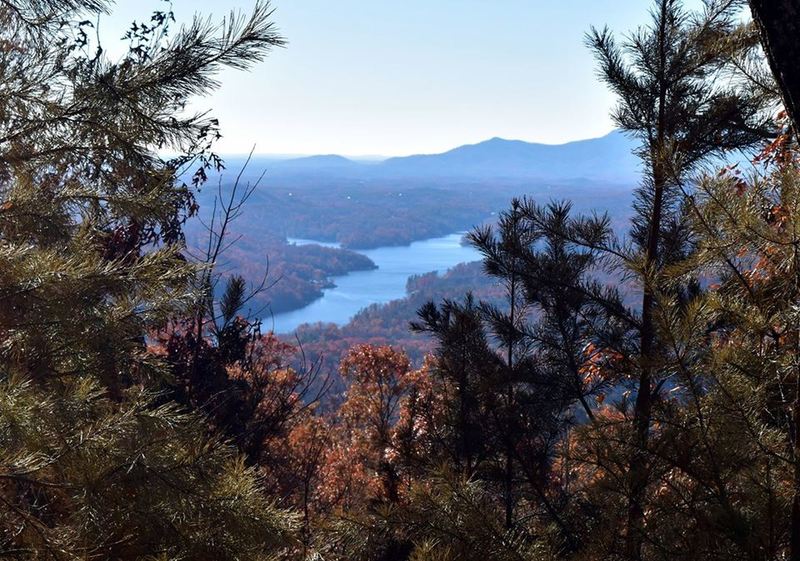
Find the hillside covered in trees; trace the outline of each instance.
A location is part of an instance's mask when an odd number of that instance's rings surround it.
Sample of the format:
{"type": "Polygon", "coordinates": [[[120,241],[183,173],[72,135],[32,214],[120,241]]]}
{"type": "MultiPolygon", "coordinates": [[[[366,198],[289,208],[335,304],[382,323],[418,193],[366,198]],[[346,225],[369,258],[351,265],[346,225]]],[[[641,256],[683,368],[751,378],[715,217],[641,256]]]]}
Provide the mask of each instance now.
{"type": "MultiPolygon", "coordinates": [[[[324,289],[334,286],[332,278],[352,272],[374,269],[376,265],[366,256],[346,249],[309,244],[300,245],[292,243],[267,231],[257,229],[248,229],[248,235],[236,236],[236,243],[225,247],[224,255],[216,263],[216,269],[228,279],[232,275],[238,275],[246,279],[251,287],[261,289],[248,304],[249,314],[265,317],[270,313],[279,313],[300,308],[322,296],[324,289]]],[[[209,232],[197,222],[186,234],[186,241],[190,253],[208,258],[209,232]]]]}
{"type": "Polygon", "coordinates": [[[410,278],[407,284],[407,297],[382,304],[375,304],[365,307],[343,326],[327,323],[315,323],[303,325],[292,336],[282,336],[287,341],[302,347],[302,359],[319,364],[323,370],[335,372],[340,361],[352,347],[366,343],[377,346],[393,345],[404,350],[412,365],[421,366],[425,356],[433,350],[433,343],[430,338],[409,329],[409,324],[417,318],[417,311],[431,300],[444,298],[457,299],[469,292],[486,302],[498,302],[502,294],[497,284],[483,273],[481,262],[461,264],[442,274],[430,273],[410,278]]]}
{"type": "MultiPolygon", "coordinates": [[[[103,0],[0,0],[0,557],[29,561],[95,560],[634,561],[800,561],[800,33],[799,0],[707,0],[694,12],[678,0],[654,0],[640,27],[626,34],[599,27],[587,30],[586,45],[596,58],[599,79],[618,100],[612,116],[642,165],[626,223],[592,209],[592,202],[525,196],[511,198],[495,221],[475,227],[467,238],[484,259],[442,275],[413,278],[398,317],[414,311],[408,352],[371,338],[400,325],[382,325],[381,309],[366,310],[349,325],[334,376],[296,346],[263,332],[248,310],[269,282],[249,282],[237,268],[235,224],[257,192],[243,173],[210,209],[203,207],[209,177],[223,168],[213,149],[219,125],[210,114],[187,112],[190,99],[211,95],[221,68],[245,70],[285,44],[269,4],[258,2],[249,14],[177,26],[169,5],[129,28],[124,56],[111,61],[92,30],[98,15],[114,7],[103,0]]],[[[340,260],[342,269],[370,265],[343,251],[286,247],[281,237],[273,248],[316,283],[340,260]]],[[[325,344],[325,327],[309,327],[306,345],[325,344]]]]}

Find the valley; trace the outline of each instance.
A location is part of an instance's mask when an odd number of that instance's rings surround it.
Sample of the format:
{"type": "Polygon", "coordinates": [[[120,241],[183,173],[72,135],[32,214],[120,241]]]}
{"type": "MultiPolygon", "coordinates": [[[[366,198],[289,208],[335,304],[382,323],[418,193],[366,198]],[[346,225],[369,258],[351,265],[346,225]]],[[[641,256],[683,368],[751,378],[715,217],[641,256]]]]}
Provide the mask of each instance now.
{"type": "MultiPolygon", "coordinates": [[[[209,185],[219,184],[221,192],[209,187],[198,194],[201,218],[208,224],[215,197],[230,187],[231,178],[241,171],[242,182],[251,184],[264,175],[228,234],[237,241],[227,249],[221,268],[224,274],[239,273],[254,287],[266,277],[268,289],[254,297],[248,313],[279,333],[292,331],[303,323],[330,322],[342,326],[362,308],[405,297],[405,282],[410,275],[439,271],[476,258],[475,254],[455,243],[448,244],[453,251],[437,249],[437,241],[493,220],[516,197],[529,197],[537,201],[573,200],[575,212],[608,212],[616,225],[623,225],[636,177],[636,165],[630,154],[630,143],[621,133],[614,132],[604,137],[558,145],[545,145],[497,139],[457,148],[446,153],[364,162],[337,156],[317,156],[289,159],[253,157],[245,168],[245,160],[234,155],[225,159],[227,169],[219,176],[211,176],[209,185]],[[401,255],[407,266],[398,268],[394,255],[401,255]],[[390,261],[383,268],[379,262],[385,257],[390,261]]],[[[187,243],[201,249],[207,236],[198,220],[187,223],[187,243]]]]}
{"type": "Polygon", "coordinates": [[[213,1],[0,0],[0,557],[24,561],[800,561],[800,0],[651,0],[649,11],[639,2],[441,2],[213,1]]]}

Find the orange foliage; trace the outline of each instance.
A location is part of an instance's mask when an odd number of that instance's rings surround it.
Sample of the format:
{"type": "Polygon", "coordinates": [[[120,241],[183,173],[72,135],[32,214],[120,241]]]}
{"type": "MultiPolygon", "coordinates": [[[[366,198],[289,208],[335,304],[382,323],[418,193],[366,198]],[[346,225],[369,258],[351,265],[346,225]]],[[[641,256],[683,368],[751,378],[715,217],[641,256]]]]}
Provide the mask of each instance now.
{"type": "MultiPolygon", "coordinates": [[[[621,369],[624,358],[620,353],[611,349],[597,347],[594,343],[590,342],[583,348],[584,361],[579,369],[579,373],[582,377],[584,385],[584,389],[589,389],[601,383],[613,380],[618,377],[621,369]]],[[[599,401],[602,403],[602,397],[599,401]]]]}

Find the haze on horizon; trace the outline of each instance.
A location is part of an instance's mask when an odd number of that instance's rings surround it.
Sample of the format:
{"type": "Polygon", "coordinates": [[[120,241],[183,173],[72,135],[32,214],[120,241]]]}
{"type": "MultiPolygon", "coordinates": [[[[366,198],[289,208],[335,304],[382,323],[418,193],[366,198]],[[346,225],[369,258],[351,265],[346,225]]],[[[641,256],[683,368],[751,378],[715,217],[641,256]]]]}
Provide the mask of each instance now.
{"type": "MultiPolygon", "coordinates": [[[[647,6],[638,0],[570,0],[562,2],[535,0],[500,0],[490,3],[479,0],[410,0],[402,5],[364,0],[273,0],[274,21],[289,43],[247,72],[226,71],[219,77],[224,85],[215,95],[193,108],[199,110],[213,109],[221,124],[223,136],[215,150],[227,154],[247,153],[255,144],[257,154],[339,154],[349,156],[391,156],[439,152],[497,137],[553,144],[603,136],[614,127],[608,115],[614,99],[596,77],[594,60],[582,40],[591,24],[623,31],[638,27],[647,17],[647,6]]],[[[163,9],[164,3],[157,0],[124,1],[100,22],[101,37],[110,52],[132,20],[146,20],[154,9],[163,9]]],[[[254,2],[241,0],[173,0],[177,21],[186,22],[195,12],[218,21],[232,10],[250,10],[254,2]]]]}

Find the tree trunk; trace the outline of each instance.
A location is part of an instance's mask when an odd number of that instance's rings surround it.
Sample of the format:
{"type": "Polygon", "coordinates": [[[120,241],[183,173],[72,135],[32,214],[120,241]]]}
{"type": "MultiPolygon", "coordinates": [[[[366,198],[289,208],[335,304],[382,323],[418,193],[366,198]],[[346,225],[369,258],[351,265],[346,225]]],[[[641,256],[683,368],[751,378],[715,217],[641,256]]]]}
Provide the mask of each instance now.
{"type": "MultiPolygon", "coordinates": [[[[773,75],[778,83],[786,110],[791,122],[795,137],[800,144],[800,0],[749,0],[751,11],[760,33],[762,43],[773,75]]],[[[791,436],[794,459],[794,493],[792,505],[790,527],[790,549],[789,560],[800,561],[800,435],[800,379],[795,381],[797,386],[793,409],[793,432],[791,436]]]]}
{"type": "MultiPolygon", "coordinates": [[[[514,337],[513,328],[515,324],[516,292],[517,288],[516,271],[516,263],[511,273],[510,284],[510,313],[509,317],[512,328],[507,344],[507,368],[508,372],[506,417],[509,422],[508,427],[510,434],[507,435],[505,477],[505,523],[507,529],[511,529],[514,523],[513,460],[514,449],[511,441],[512,435],[517,431],[511,432],[512,427],[510,422],[511,418],[510,412],[514,406],[514,337]]],[[[514,211],[514,237],[517,238],[517,222],[518,218],[516,205],[514,211]]]]}
{"type": "MultiPolygon", "coordinates": [[[[629,468],[629,503],[626,542],[626,556],[633,561],[641,560],[641,548],[643,540],[644,500],[648,477],[648,464],[647,450],[652,413],[652,361],[655,348],[655,334],[653,318],[654,295],[651,287],[645,286],[642,309],[641,354],[640,358],[641,366],[637,395],[634,406],[634,445],[629,468]]],[[[655,190],[654,205],[646,257],[646,265],[649,269],[656,263],[664,185],[663,174],[655,173],[655,190]]]]}
{"type": "MultiPolygon", "coordinates": [[[[630,495],[629,499],[625,547],[626,557],[633,561],[640,561],[642,554],[645,496],[648,480],[648,462],[647,451],[652,412],[652,394],[653,362],[656,340],[653,314],[655,302],[653,288],[646,278],[642,303],[642,323],[640,337],[640,374],[636,400],[634,406],[634,449],[631,456],[628,477],[630,495]]],[[[659,50],[660,84],[655,144],[650,146],[653,186],[653,204],[645,250],[645,274],[649,275],[658,265],[660,234],[664,195],[667,184],[667,176],[664,162],[666,143],[666,105],[667,101],[666,68],[667,63],[666,46],[666,32],[668,3],[662,0],[659,29],[659,50]]]]}
{"type": "Polygon", "coordinates": [[[785,107],[790,118],[796,135],[800,136],[800,0],[750,0],[749,2],[754,20],[759,29],[763,46],[773,74],[780,87],[785,107]]]}

